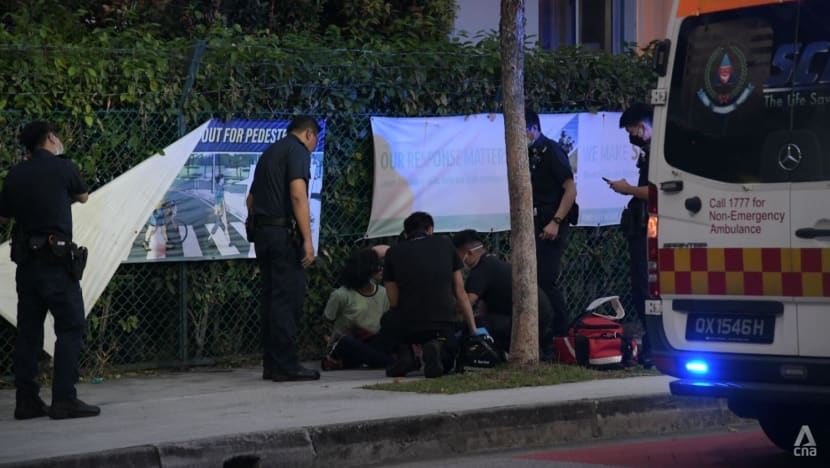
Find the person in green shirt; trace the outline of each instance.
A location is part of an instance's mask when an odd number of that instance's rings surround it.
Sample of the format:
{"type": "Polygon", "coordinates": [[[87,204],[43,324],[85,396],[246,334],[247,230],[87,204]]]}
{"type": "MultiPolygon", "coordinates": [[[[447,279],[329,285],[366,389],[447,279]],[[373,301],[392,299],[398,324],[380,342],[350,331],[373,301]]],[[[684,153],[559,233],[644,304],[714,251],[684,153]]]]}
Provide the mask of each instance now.
{"type": "Polygon", "coordinates": [[[385,288],[379,284],[383,269],[377,250],[366,248],[352,252],[341,274],[341,286],[331,293],[323,313],[325,319],[333,322],[328,344],[328,352],[322,363],[322,369],[327,370],[346,368],[356,368],[365,365],[371,368],[384,368],[392,361],[386,353],[378,335],[381,317],[389,308],[389,302],[385,288]]]}

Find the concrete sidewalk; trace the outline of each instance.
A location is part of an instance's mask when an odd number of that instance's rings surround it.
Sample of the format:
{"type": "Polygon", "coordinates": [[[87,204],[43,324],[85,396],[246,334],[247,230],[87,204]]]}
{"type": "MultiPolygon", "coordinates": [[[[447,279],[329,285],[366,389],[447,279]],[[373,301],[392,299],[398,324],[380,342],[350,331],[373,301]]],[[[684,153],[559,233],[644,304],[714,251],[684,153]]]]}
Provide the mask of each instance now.
{"type": "MultiPolygon", "coordinates": [[[[55,421],[45,418],[21,421],[13,420],[14,390],[0,390],[0,464],[18,466],[222,466],[224,461],[241,454],[262,458],[262,466],[356,466],[429,456],[437,457],[499,449],[522,448],[629,434],[653,434],[730,424],[737,421],[719,401],[675,398],[668,395],[669,376],[639,377],[451,395],[420,394],[361,389],[366,384],[392,381],[379,370],[363,370],[324,372],[320,381],[283,383],[262,381],[259,369],[210,370],[198,369],[188,372],[106,381],[100,384],[79,384],[79,396],[89,403],[102,406],[101,417],[55,421]]],[[[41,396],[48,402],[48,391],[41,396]]]]}

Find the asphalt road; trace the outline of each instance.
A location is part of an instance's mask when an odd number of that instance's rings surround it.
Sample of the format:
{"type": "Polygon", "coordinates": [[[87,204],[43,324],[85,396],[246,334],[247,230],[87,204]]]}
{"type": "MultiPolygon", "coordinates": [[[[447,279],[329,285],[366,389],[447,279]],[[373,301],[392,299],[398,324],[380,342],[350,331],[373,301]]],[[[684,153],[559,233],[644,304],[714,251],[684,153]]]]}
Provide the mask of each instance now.
{"type": "Polygon", "coordinates": [[[756,424],[731,428],[727,431],[715,431],[680,434],[660,437],[606,441],[594,444],[516,452],[504,452],[478,456],[438,460],[434,459],[402,464],[388,465],[398,468],[425,468],[429,467],[476,468],[601,467],[630,467],[634,468],[655,467],[690,468],[694,467],[743,468],[815,467],[826,466],[817,460],[796,458],[782,451],[770,443],[756,424]]]}

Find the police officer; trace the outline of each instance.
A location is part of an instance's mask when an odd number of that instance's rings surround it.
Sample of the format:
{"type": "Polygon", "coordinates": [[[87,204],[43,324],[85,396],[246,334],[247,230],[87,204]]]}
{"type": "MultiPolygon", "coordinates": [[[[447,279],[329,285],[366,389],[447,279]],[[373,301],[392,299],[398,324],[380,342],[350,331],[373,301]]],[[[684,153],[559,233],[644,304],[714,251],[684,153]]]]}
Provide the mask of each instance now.
{"type": "MultiPolygon", "coordinates": [[[[632,197],[621,219],[621,228],[625,234],[629,245],[631,293],[644,333],[646,329],[645,320],[645,301],[648,296],[647,249],[646,229],[648,190],[648,173],[650,146],[652,131],[652,109],[644,104],[634,104],[624,111],[620,118],[619,126],[628,132],[630,143],[641,150],[638,156],[637,166],[639,173],[637,185],[633,186],[624,179],[608,182],[611,189],[618,193],[632,197]]],[[[643,335],[643,348],[639,358],[644,367],[652,367],[648,337],[643,335]]]]}
{"type": "Polygon", "coordinates": [[[525,114],[528,140],[536,242],[537,274],[538,286],[546,293],[554,308],[555,314],[566,319],[569,314],[562,291],[558,283],[561,270],[561,260],[568,241],[569,227],[568,222],[569,214],[576,200],[576,187],[567,156],[557,142],[546,137],[541,131],[540,119],[536,112],[527,109],[525,114]]]}
{"type": "Polygon", "coordinates": [[[308,187],[310,175],[310,152],[316,148],[321,127],[311,116],[300,116],[293,119],[287,130],[288,135],[267,148],[258,161],[247,202],[249,222],[253,222],[253,232],[257,261],[260,268],[262,285],[261,312],[263,359],[263,379],[277,381],[316,380],[321,376],[318,371],[302,367],[299,362],[296,339],[298,323],[302,314],[306,288],[305,270],[314,260],[311,232],[308,187]]]}
{"type": "Polygon", "coordinates": [[[71,202],[86,203],[88,190],[75,165],[61,156],[64,148],[52,125],[38,120],[27,125],[21,130],[20,141],[29,153],[28,158],[12,168],[6,177],[0,197],[0,222],[7,223],[12,217],[15,221],[12,236],[12,260],[17,263],[16,282],[18,299],[17,336],[13,357],[16,392],[15,419],[28,419],[48,415],[54,419],[97,416],[101,409],[78,400],[75,387],[78,377],[78,365],[85,328],[84,306],[79,281],[70,274],[69,259],[57,248],[51,248],[59,241],[71,242],[72,232],[71,202]],[[39,395],[39,386],[35,381],[39,353],[43,345],[43,325],[47,310],[52,312],[56,337],[51,407],[47,407],[39,395]]]}

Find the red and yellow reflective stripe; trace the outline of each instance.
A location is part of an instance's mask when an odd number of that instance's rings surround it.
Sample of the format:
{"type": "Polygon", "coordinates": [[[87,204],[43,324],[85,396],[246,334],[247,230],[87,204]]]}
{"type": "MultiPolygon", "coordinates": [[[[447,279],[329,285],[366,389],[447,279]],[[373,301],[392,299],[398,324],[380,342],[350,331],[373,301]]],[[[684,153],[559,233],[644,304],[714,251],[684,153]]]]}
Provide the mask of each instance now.
{"type": "Polygon", "coordinates": [[[693,16],[713,12],[767,4],[791,2],[796,0],[680,0],[677,11],[677,17],[682,17],[693,16]]]}
{"type": "Polygon", "coordinates": [[[767,296],[830,297],[830,249],[804,248],[663,248],[658,251],[660,291],[665,294],[747,295],[767,296]]]}

